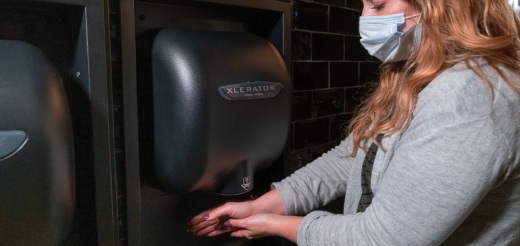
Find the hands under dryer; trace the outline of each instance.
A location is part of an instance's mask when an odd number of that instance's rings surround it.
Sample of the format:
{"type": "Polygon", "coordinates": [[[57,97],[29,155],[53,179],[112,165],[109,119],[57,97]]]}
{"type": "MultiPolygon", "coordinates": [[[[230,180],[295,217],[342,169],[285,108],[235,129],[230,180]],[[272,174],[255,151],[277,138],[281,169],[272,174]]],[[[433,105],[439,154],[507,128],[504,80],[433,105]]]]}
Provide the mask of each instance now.
{"type": "Polygon", "coordinates": [[[285,210],[278,193],[275,189],[255,200],[240,202],[229,202],[212,209],[207,210],[197,215],[190,220],[188,230],[198,236],[206,235],[209,236],[216,236],[221,234],[230,232],[230,235],[234,237],[257,238],[268,236],[279,236],[284,237],[291,241],[296,242],[296,232],[303,217],[291,216],[285,215],[285,210]]]}

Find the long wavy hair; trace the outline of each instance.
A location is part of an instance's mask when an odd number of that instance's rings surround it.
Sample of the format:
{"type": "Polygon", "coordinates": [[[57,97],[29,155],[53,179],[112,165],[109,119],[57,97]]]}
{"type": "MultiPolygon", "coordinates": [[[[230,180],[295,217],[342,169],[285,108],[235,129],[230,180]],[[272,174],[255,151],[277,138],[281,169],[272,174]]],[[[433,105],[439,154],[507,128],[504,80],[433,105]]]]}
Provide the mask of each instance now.
{"type": "Polygon", "coordinates": [[[520,86],[516,85],[501,72],[498,67],[503,66],[517,72],[520,77],[520,23],[513,10],[506,0],[408,0],[412,6],[421,11],[422,35],[421,44],[414,54],[405,62],[390,62],[381,65],[379,84],[369,97],[360,106],[357,113],[346,130],[351,135],[354,146],[351,156],[355,156],[359,148],[366,149],[368,140],[375,140],[376,135],[381,134],[387,135],[405,130],[411,120],[419,92],[441,73],[447,69],[458,63],[465,62],[466,66],[471,69],[485,82],[490,83],[479,66],[472,65],[472,60],[484,59],[512,88],[520,93],[520,86]]]}

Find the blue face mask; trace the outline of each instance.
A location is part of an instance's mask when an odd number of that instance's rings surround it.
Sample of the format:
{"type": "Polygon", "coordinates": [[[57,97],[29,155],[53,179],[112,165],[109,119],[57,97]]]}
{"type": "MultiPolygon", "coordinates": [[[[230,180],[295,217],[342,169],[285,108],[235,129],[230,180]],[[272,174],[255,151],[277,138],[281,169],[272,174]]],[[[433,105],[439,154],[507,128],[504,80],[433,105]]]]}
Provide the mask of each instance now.
{"type": "Polygon", "coordinates": [[[382,16],[361,16],[359,22],[359,28],[361,39],[360,41],[370,55],[374,56],[384,62],[400,61],[408,59],[412,53],[416,50],[420,43],[422,30],[422,25],[419,23],[408,29],[407,31],[403,32],[398,31],[398,28],[404,23],[406,19],[418,16],[416,15],[405,17],[403,13],[399,14],[382,16]]]}

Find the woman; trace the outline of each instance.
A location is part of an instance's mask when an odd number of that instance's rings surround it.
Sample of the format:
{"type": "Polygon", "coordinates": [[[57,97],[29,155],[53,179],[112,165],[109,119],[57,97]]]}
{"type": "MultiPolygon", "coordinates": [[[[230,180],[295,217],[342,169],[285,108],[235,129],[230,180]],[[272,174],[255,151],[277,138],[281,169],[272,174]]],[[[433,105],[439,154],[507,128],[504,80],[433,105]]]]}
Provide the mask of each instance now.
{"type": "Polygon", "coordinates": [[[361,43],[370,53],[383,61],[379,86],[362,107],[349,128],[350,135],[341,144],[287,178],[273,185],[273,189],[256,200],[239,203],[228,203],[195,216],[190,222],[190,230],[197,235],[213,236],[228,232],[233,236],[252,238],[267,236],[280,236],[302,245],[520,245],[520,55],[519,22],[506,0],[363,0],[364,7],[360,23],[361,43]],[[314,210],[345,194],[344,214],[340,215],[314,210]],[[371,168],[369,145],[376,154],[371,168]]]}

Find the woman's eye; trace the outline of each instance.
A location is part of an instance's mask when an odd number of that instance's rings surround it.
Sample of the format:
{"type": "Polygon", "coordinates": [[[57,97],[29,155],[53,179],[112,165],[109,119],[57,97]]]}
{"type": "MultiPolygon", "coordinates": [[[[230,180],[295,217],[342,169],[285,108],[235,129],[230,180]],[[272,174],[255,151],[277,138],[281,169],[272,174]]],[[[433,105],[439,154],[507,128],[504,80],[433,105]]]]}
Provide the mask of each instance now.
{"type": "Polygon", "coordinates": [[[381,10],[384,6],[384,4],[379,4],[378,5],[374,5],[374,6],[370,8],[376,10],[381,10]]]}

